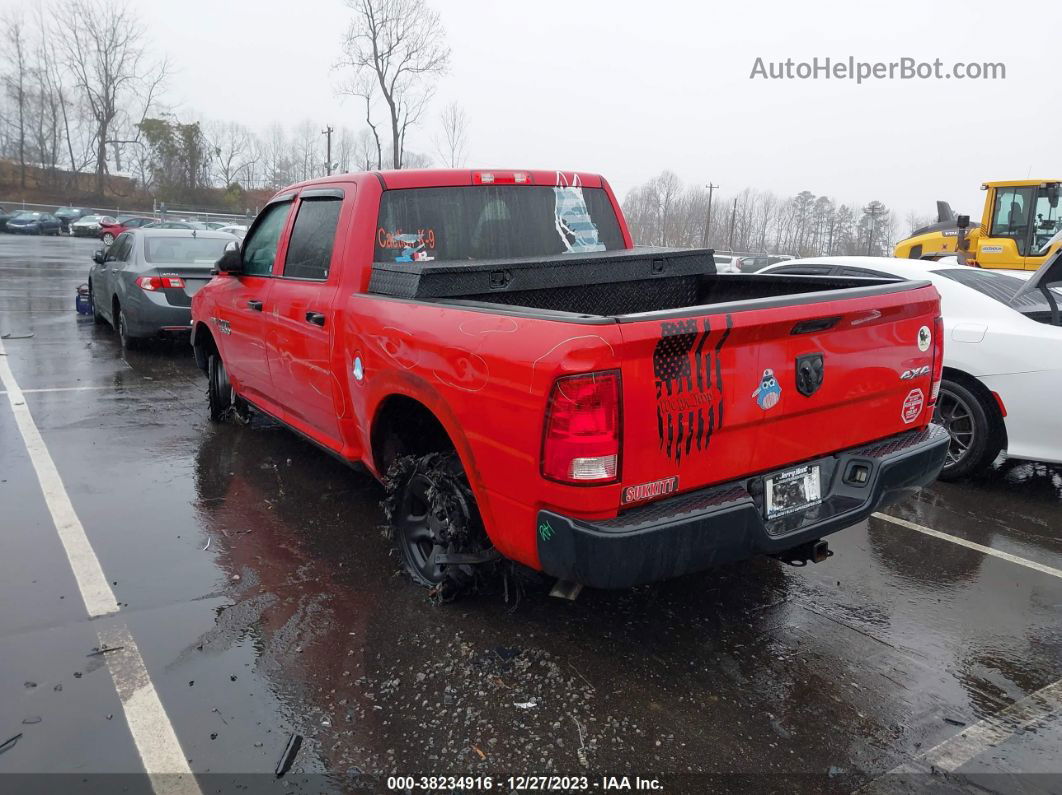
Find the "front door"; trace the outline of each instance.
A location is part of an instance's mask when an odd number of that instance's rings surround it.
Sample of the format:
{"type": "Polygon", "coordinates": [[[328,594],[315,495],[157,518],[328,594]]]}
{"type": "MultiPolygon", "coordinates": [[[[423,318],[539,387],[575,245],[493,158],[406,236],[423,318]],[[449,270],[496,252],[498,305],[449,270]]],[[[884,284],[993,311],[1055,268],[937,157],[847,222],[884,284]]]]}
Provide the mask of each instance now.
{"type": "Polygon", "coordinates": [[[211,318],[230,379],[242,395],[252,400],[264,397],[270,404],[278,401],[271,395],[266,340],[266,318],[270,310],[269,302],[273,284],[273,270],[293,202],[289,200],[272,203],[265,208],[249,231],[242,248],[243,273],[230,277],[219,291],[216,305],[217,317],[211,318]]]}
{"type": "Polygon", "coordinates": [[[332,263],[339,260],[335,244],[343,194],[339,189],[316,188],[302,192],[284,255],[284,263],[274,284],[268,315],[269,365],[273,387],[290,420],[321,443],[338,448],[340,441],[336,399],[339,392],[333,376],[333,364],[330,356],[336,325],[334,310],[340,268],[332,263]]]}

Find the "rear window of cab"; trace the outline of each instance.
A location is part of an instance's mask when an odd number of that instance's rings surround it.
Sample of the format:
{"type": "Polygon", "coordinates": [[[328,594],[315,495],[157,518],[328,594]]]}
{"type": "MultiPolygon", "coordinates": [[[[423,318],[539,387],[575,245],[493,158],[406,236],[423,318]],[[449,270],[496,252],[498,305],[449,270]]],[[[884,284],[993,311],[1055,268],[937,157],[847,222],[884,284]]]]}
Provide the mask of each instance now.
{"type": "Polygon", "coordinates": [[[622,249],[624,242],[614,210],[606,192],[599,188],[516,185],[494,185],[400,189],[384,191],[381,200],[375,241],[374,262],[468,261],[541,256],[622,249]]]}

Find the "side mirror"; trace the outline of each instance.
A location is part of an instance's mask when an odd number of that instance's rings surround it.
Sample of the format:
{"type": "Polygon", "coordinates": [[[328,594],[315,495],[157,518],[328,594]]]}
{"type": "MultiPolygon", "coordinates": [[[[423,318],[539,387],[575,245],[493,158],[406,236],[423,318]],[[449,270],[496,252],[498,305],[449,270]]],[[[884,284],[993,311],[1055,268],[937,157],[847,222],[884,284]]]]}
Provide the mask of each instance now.
{"type": "Polygon", "coordinates": [[[95,263],[99,264],[103,264],[105,260],[105,249],[97,249],[94,253],[92,258],[95,263]]]}
{"type": "Polygon", "coordinates": [[[215,265],[216,270],[220,273],[224,273],[233,275],[237,275],[243,272],[243,267],[242,256],[238,246],[234,240],[226,246],[226,249],[222,256],[218,259],[215,265]]]}

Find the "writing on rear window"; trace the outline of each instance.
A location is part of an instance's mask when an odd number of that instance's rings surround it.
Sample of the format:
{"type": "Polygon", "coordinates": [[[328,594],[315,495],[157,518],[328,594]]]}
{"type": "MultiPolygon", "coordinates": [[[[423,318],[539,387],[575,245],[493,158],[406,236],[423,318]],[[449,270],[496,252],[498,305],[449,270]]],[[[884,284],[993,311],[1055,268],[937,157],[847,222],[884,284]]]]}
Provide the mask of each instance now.
{"type": "Polygon", "coordinates": [[[434,229],[420,229],[412,233],[406,233],[401,230],[389,231],[380,226],[377,232],[377,248],[394,250],[396,252],[394,260],[398,262],[429,261],[434,259],[433,253],[436,247],[436,238],[434,229]]]}

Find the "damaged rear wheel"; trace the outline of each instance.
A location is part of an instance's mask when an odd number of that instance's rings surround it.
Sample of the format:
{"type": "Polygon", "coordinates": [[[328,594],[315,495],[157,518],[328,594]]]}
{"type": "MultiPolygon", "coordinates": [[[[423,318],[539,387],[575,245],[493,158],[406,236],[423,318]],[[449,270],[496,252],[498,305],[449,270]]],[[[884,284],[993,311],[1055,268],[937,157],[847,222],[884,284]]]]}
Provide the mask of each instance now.
{"type": "Polygon", "coordinates": [[[485,565],[499,559],[486,536],[467,478],[457,455],[452,453],[430,453],[424,456],[404,456],[396,459],[388,471],[384,509],[389,521],[389,528],[406,570],[414,581],[432,589],[433,595],[445,601],[475,589],[485,565]]]}

